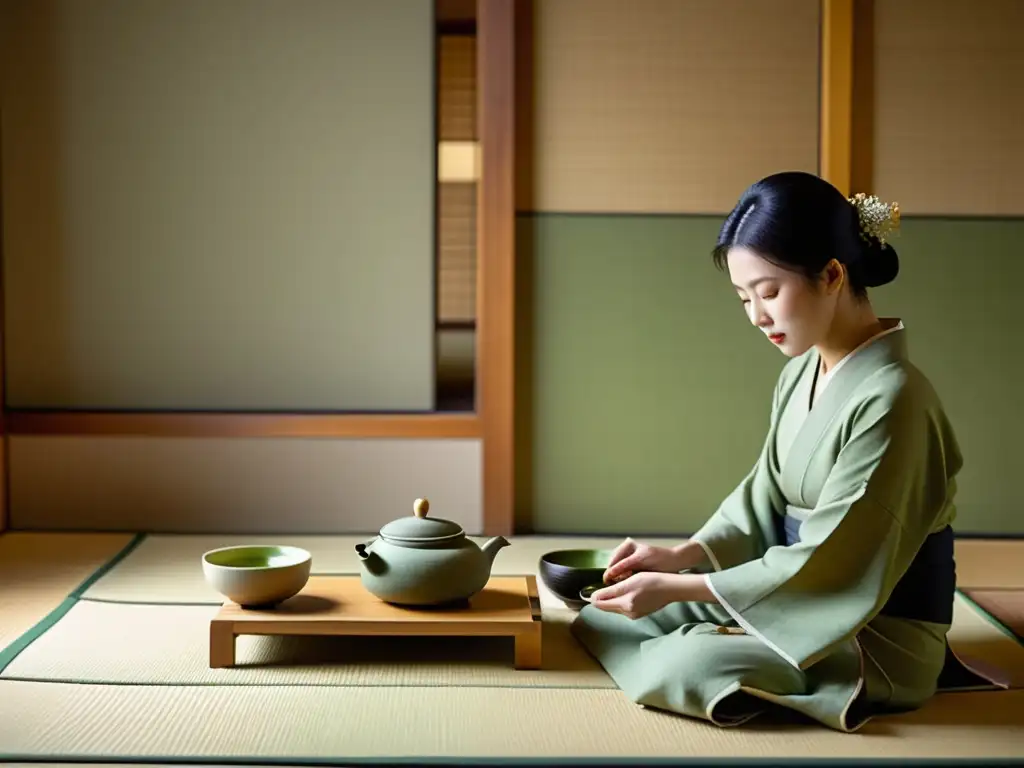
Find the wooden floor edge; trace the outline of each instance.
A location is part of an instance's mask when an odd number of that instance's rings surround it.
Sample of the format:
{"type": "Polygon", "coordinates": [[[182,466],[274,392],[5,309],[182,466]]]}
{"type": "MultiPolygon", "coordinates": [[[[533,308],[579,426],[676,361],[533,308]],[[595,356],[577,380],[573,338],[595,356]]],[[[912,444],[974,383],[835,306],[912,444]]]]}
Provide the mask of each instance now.
{"type": "Polygon", "coordinates": [[[98,413],[30,413],[8,412],[6,416],[7,435],[12,436],[135,436],[158,437],[325,437],[348,438],[478,438],[482,436],[481,419],[474,413],[375,414],[296,414],[98,413]]]}

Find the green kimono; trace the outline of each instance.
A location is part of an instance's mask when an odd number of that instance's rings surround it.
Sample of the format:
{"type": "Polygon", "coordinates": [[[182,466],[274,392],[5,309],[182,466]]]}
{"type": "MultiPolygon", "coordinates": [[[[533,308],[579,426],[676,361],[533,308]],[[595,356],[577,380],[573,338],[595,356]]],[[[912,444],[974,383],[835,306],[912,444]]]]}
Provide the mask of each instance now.
{"type": "Polygon", "coordinates": [[[718,725],[738,725],[775,705],[794,710],[839,731],[855,731],[873,715],[919,707],[940,688],[992,688],[997,684],[970,671],[951,651],[945,637],[951,624],[955,586],[953,532],[955,480],[963,459],[936,392],[907,358],[902,323],[863,345],[833,370],[823,390],[819,381],[819,359],[815,349],[786,363],[775,390],[768,435],[756,466],[693,537],[704,549],[710,566],[699,568],[719,603],[675,603],[637,621],[587,605],[575,619],[572,630],[630,698],[645,706],[706,719],[718,725]]]}

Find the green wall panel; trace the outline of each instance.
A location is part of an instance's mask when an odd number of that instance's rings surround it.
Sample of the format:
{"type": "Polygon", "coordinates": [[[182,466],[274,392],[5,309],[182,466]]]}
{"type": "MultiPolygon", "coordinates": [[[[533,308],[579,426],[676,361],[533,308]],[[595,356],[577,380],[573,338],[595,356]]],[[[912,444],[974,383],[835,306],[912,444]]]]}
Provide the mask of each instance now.
{"type": "MultiPolygon", "coordinates": [[[[618,534],[688,533],[698,527],[749,469],[760,449],[768,419],[772,386],[785,359],[750,326],[724,274],[716,271],[708,255],[721,220],[717,217],[551,215],[521,215],[518,234],[525,272],[532,277],[532,359],[523,386],[530,404],[533,459],[521,489],[537,532],[602,532],[618,534]]],[[[1010,336],[1017,288],[1024,280],[1024,221],[910,221],[897,242],[904,263],[899,281],[873,294],[879,313],[900,314],[906,322],[913,358],[935,383],[958,429],[966,459],[960,487],[960,531],[997,533],[1024,533],[1024,521],[1018,513],[1015,475],[1024,465],[1024,451],[1015,438],[1024,431],[1024,405],[1020,396],[1020,341],[1010,336]]]]}
{"type": "Polygon", "coordinates": [[[768,422],[771,392],[784,358],[749,325],[725,275],[714,268],[709,255],[720,221],[711,217],[602,217],[544,215],[520,219],[520,237],[534,258],[533,409],[533,524],[538,531],[638,533],[690,531],[706,517],[755,460],[768,422]]]}
{"type": "Polygon", "coordinates": [[[911,357],[934,383],[957,430],[965,463],[959,486],[959,531],[985,533],[1024,534],[1024,518],[1017,479],[1024,470],[1024,447],[1019,440],[1024,431],[1024,401],[1022,384],[1024,343],[1019,334],[1020,287],[1024,282],[1024,219],[959,220],[911,219],[903,223],[901,235],[895,243],[901,255],[901,275],[892,285],[876,290],[874,303],[879,313],[900,314],[907,326],[911,357]]]}

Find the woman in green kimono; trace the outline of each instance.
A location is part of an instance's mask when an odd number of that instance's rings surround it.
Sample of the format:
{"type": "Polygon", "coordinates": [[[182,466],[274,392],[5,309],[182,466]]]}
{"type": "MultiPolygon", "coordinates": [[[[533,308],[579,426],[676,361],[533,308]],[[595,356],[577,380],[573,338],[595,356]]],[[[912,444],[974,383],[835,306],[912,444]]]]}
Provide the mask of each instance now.
{"type": "Polygon", "coordinates": [[[714,254],[716,263],[727,271],[750,322],[789,359],[772,396],[767,437],[755,466],[697,533],[679,546],[662,548],[627,540],[615,551],[605,581],[574,621],[573,631],[627,695],[642,705],[705,719],[722,726],[739,724],[772,707],[784,707],[841,731],[854,731],[875,714],[918,708],[940,688],[991,688],[994,683],[969,671],[951,651],[945,637],[952,622],[955,582],[952,529],[956,480],[962,461],[955,434],[929,381],[908,359],[903,323],[876,317],[865,289],[891,282],[898,273],[898,257],[886,238],[898,224],[899,209],[870,196],[848,199],[826,181],[806,173],[781,173],[752,184],[723,224],[714,254]]]}

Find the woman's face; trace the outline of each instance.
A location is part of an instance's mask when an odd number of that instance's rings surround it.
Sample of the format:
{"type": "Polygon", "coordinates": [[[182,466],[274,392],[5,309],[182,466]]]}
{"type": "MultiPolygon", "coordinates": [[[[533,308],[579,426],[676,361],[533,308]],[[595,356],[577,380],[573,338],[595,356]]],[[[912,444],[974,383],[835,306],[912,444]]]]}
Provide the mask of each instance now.
{"type": "Polygon", "coordinates": [[[760,330],[788,357],[799,356],[824,339],[832,322],[839,290],[828,290],[833,275],[814,284],[801,274],[775,265],[748,249],[736,247],[730,250],[727,259],[730,276],[751,323],[760,330]]]}

